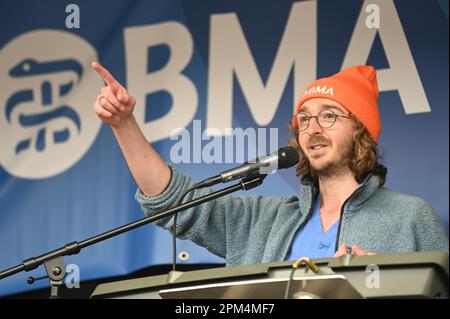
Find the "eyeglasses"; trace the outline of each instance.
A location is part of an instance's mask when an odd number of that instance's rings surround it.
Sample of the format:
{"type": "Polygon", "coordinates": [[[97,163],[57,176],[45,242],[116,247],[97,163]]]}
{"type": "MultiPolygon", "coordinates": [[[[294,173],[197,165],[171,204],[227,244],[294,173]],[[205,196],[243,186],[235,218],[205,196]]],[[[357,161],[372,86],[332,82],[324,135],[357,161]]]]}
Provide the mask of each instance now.
{"type": "Polygon", "coordinates": [[[317,116],[312,116],[304,112],[301,112],[295,115],[298,131],[302,131],[306,130],[309,126],[311,118],[316,118],[318,125],[322,128],[328,128],[332,127],[335,123],[337,118],[340,117],[349,119],[352,117],[348,116],[338,115],[331,110],[322,110],[317,116]]]}

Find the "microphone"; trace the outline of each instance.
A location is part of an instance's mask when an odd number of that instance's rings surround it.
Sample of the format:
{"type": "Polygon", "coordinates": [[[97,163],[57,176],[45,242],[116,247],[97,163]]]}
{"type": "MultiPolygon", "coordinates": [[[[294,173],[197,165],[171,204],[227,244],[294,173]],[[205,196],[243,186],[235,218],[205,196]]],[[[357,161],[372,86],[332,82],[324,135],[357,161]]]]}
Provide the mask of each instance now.
{"type": "Polygon", "coordinates": [[[277,151],[267,155],[262,156],[253,161],[247,162],[237,167],[225,171],[213,177],[208,178],[194,185],[195,189],[212,186],[219,183],[223,183],[242,178],[271,174],[279,169],[288,168],[296,165],[299,161],[299,154],[296,148],[289,146],[281,148],[277,151]]]}

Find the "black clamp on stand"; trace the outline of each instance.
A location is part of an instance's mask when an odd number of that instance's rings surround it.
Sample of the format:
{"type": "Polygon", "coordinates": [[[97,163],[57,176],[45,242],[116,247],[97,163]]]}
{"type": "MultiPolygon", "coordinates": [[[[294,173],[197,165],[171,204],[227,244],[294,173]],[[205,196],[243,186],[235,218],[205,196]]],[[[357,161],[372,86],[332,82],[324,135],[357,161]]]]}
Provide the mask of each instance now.
{"type": "Polygon", "coordinates": [[[64,279],[66,275],[66,266],[63,257],[56,257],[56,258],[45,261],[44,264],[47,274],[47,276],[39,277],[28,277],[27,282],[32,285],[35,281],[43,279],[48,278],[50,282],[51,288],[50,298],[53,299],[59,298],[59,289],[64,283],[64,279]]]}

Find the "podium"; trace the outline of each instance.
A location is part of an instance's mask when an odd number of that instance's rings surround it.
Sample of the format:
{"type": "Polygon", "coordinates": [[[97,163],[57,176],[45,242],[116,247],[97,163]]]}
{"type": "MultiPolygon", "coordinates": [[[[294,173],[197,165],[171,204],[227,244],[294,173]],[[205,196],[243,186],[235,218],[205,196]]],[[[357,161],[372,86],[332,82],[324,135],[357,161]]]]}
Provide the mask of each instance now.
{"type": "Polygon", "coordinates": [[[153,299],[157,298],[186,299],[240,299],[283,299],[290,277],[291,281],[288,298],[300,299],[305,298],[440,298],[449,298],[449,257],[447,253],[439,252],[413,252],[409,253],[362,256],[346,255],[341,257],[318,259],[312,260],[318,267],[318,272],[314,273],[305,265],[292,272],[293,261],[241,266],[216,268],[165,275],[147,277],[101,284],[96,287],[90,298],[116,298],[153,299]]]}

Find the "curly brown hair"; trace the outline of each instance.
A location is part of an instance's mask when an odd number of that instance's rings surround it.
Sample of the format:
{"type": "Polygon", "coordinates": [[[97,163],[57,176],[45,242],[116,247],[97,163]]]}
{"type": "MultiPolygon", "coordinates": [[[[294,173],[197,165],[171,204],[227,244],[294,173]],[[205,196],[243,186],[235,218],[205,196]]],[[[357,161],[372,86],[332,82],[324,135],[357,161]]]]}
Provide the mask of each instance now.
{"type": "MultiPolygon", "coordinates": [[[[382,163],[383,160],[377,149],[377,143],[372,138],[362,122],[352,115],[350,115],[355,127],[355,131],[352,138],[352,157],[349,161],[349,166],[356,180],[359,184],[362,183],[369,173],[379,176],[381,184],[383,186],[386,180],[387,168],[382,163]]],[[[300,156],[300,160],[296,167],[297,176],[310,176],[317,185],[318,180],[313,171],[307,158],[301,149],[298,140],[298,130],[290,124],[289,129],[291,136],[289,142],[289,146],[295,147],[299,152],[300,156]]]]}

